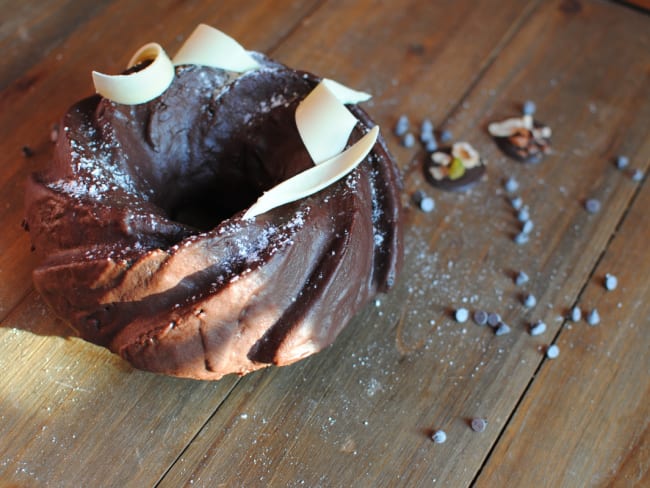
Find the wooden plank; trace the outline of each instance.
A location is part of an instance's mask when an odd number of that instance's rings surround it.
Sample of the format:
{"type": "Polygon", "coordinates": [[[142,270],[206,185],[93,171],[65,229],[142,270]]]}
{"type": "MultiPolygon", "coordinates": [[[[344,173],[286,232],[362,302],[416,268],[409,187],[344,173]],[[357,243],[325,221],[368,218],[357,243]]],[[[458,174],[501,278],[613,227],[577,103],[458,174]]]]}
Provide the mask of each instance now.
{"type": "Polygon", "coordinates": [[[475,486],[650,486],[650,480],[650,404],[647,400],[650,396],[650,280],[650,263],[647,246],[650,241],[650,194],[647,181],[577,303],[584,310],[598,309],[602,323],[592,328],[584,322],[564,324],[557,340],[561,353],[557,360],[545,361],[479,477],[475,486]],[[615,274],[619,280],[618,289],[607,292],[602,284],[605,273],[615,274]]]}
{"type": "Polygon", "coordinates": [[[109,1],[82,2],[77,0],[45,0],[40,2],[15,2],[11,5],[7,2],[3,2],[0,6],[5,14],[0,29],[0,52],[4,53],[0,61],[0,90],[4,89],[12,82],[18,79],[29,68],[49,55],[55,47],[59,45],[72,30],[89,19],[99,14],[109,1]]]}
{"type": "MultiPolygon", "coordinates": [[[[86,486],[148,486],[156,482],[227,395],[237,379],[232,377],[212,384],[163,377],[132,370],[118,357],[69,335],[73,332],[54,318],[34,292],[29,293],[33,263],[24,232],[3,232],[0,239],[2,283],[0,298],[3,319],[0,334],[0,452],[0,485],[39,486],[63,485],[86,486]]],[[[36,64],[22,79],[14,82],[0,96],[1,186],[6,203],[0,209],[0,221],[5,229],[18,229],[22,214],[22,185],[29,171],[46,163],[49,152],[49,124],[61,115],[66,106],[88,91],[88,70],[105,62],[108,45],[117,49],[116,60],[103,65],[107,69],[116,69],[130,53],[151,36],[173,47],[179,43],[178,32],[189,33],[199,21],[213,23],[232,33],[248,33],[242,36],[253,48],[264,49],[280,41],[317,3],[282,5],[275,1],[251,4],[198,2],[187,4],[159,1],[155,7],[138,2],[115,2],[106,10],[72,33],[62,48],[63,58],[49,57],[36,64]],[[19,153],[26,140],[36,151],[34,158],[26,160],[19,153]],[[251,25],[268,16],[268,30],[250,29],[251,25]],[[160,29],[166,24],[174,27],[165,32],[160,29]]]]}
{"type": "MultiPolygon", "coordinates": [[[[650,115],[644,80],[648,50],[624,50],[644,32],[646,19],[618,6],[600,2],[582,2],[578,11],[559,1],[545,3],[501,53],[447,123],[454,132],[475,143],[490,162],[490,180],[467,195],[435,193],[437,212],[425,215],[411,208],[407,216],[407,262],[400,286],[377,307],[368,307],[331,349],[296,366],[245,377],[160,484],[167,487],[193,483],[210,486],[269,484],[278,486],[321,485],[416,486],[423,485],[466,486],[471,483],[542,360],[542,347],[557,333],[568,307],[573,303],[607,245],[638,186],[627,174],[614,170],[611,159],[619,151],[628,153],[636,166],[646,170],[650,152],[643,123],[650,115]],[[527,98],[537,100],[540,116],[555,129],[555,154],[539,166],[523,166],[503,158],[483,131],[488,120],[518,112],[517,103],[527,98]],[[502,180],[511,174],[520,181],[522,198],[529,204],[536,229],[528,246],[517,246],[511,241],[519,226],[502,190],[502,180]],[[499,312],[513,328],[512,334],[496,338],[490,330],[452,321],[451,310],[462,305],[499,312]],[[585,197],[598,197],[605,207],[598,215],[588,215],[582,207],[585,197]],[[545,320],[550,329],[543,337],[531,337],[526,330],[533,320],[545,320]],[[473,433],[466,422],[475,415],[489,419],[487,432],[473,433]],[[525,288],[516,288],[511,279],[516,270],[525,270],[532,278],[525,288]],[[448,443],[434,446],[427,434],[438,427],[447,431],[448,443]],[[526,291],[536,295],[540,304],[530,311],[521,306],[521,295],[526,291]],[[625,73],[625,90],[620,90],[621,73],[625,73]]],[[[393,69],[394,54],[412,40],[444,44],[432,52],[462,52],[462,48],[436,40],[434,27],[425,35],[417,30],[419,25],[435,25],[443,13],[414,9],[412,22],[387,28],[379,18],[359,7],[352,16],[323,9],[307,23],[348,32],[342,19],[356,17],[355,49],[352,63],[329,56],[340,80],[364,88],[361,60],[382,59],[391,70],[370,72],[366,82],[384,88],[404,76],[417,86],[420,62],[415,55],[393,69]]],[[[302,30],[295,34],[301,45],[285,56],[298,59],[340,50],[316,34],[313,47],[302,30]]],[[[464,61],[442,65],[428,60],[427,68],[447,82],[450,93],[464,93],[459,87],[464,61]]],[[[418,102],[430,95],[402,84],[414,119],[430,115],[431,105],[418,102]]],[[[411,165],[407,175],[407,193],[425,188],[418,165],[411,165]]],[[[390,112],[380,100],[374,106],[386,121],[390,112]]],[[[444,14],[446,23],[460,25],[452,9],[444,14]]],[[[473,45],[486,45],[473,38],[473,45]]]]}

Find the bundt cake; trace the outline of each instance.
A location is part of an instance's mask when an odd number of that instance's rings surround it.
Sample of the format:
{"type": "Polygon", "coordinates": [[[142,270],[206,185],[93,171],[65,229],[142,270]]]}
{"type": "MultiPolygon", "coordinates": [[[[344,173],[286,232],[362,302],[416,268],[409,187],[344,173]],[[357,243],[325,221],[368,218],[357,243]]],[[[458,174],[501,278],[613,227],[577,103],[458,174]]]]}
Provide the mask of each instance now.
{"type": "MultiPolygon", "coordinates": [[[[355,119],[344,147],[330,148],[327,131],[311,125],[311,136],[303,134],[296,118],[301,106],[320,85],[329,96],[343,85],[324,81],[309,73],[293,70],[258,53],[245,51],[237,43],[213,50],[241,50],[233,57],[250,61],[250,66],[211,66],[193,53],[175,56],[168,83],[155,87],[155,96],[145,101],[119,99],[96,73],[97,94],[74,104],[64,116],[51,165],[43,172],[30,176],[26,192],[26,222],[34,248],[41,261],[33,273],[34,285],[56,314],[72,324],[82,338],[110,349],[139,369],[195,379],[217,379],[228,373],[243,374],[272,364],[287,365],[327,347],[362,306],[378,293],[391,288],[401,267],[402,253],[398,171],[371,119],[356,103],[342,105],[355,119]],[[354,166],[331,177],[328,165],[372,133],[372,145],[354,166]],[[319,166],[323,183],[300,193],[290,186],[319,166]],[[304,141],[323,133],[318,149],[304,141]],[[312,154],[320,151],[328,161],[317,161],[312,154]]],[[[116,80],[127,80],[157,63],[159,53],[149,45],[116,80]]],[[[221,34],[201,25],[203,35],[221,34]]],[[[304,110],[318,113],[318,103],[304,110]]],[[[235,42],[221,33],[227,44],[235,42]]]]}

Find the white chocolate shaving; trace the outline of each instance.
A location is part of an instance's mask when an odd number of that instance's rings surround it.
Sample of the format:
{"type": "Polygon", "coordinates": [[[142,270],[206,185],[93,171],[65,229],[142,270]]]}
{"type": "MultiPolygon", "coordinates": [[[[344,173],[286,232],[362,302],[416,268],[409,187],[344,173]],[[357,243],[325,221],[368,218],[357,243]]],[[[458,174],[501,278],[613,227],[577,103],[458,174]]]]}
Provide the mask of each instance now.
{"type": "Polygon", "coordinates": [[[108,75],[94,71],[92,73],[93,82],[97,93],[117,103],[133,105],[147,102],[162,94],[169,86],[173,80],[175,73],[172,63],[161,46],[156,43],[149,43],[138,50],[129,63],[128,68],[144,61],[151,60],[150,64],[137,72],[121,75],[108,75]]]}
{"type": "Polygon", "coordinates": [[[509,137],[515,134],[517,130],[522,128],[526,128],[523,118],[516,117],[518,118],[511,118],[504,120],[500,122],[494,122],[489,124],[488,128],[488,132],[494,137],[509,137]]]}
{"type": "Polygon", "coordinates": [[[357,122],[356,117],[343,105],[344,101],[339,100],[324,82],[320,82],[308,96],[303,99],[296,109],[295,118],[299,134],[311,158],[317,165],[340,153],[346,146],[349,136],[357,122]]]}
{"type": "Polygon", "coordinates": [[[452,149],[452,156],[461,160],[465,168],[469,169],[480,165],[480,158],[479,154],[469,143],[465,142],[458,142],[453,144],[452,149]]]}
{"type": "Polygon", "coordinates": [[[173,65],[193,64],[212,67],[235,72],[243,72],[258,68],[259,64],[237,41],[219,30],[204,24],[199,24],[181,47],[173,59],[173,65]]]}
{"type": "Polygon", "coordinates": [[[320,82],[324,85],[334,94],[339,101],[345,104],[355,104],[367,101],[373,96],[370,94],[352,89],[334,80],[325,78],[320,82]]]}
{"type": "Polygon", "coordinates": [[[379,127],[375,126],[355,144],[343,152],[282,182],[263,194],[246,212],[242,218],[249,219],[280,206],[306,197],[320,191],[351,172],[368,155],[375,143],[379,133],[379,127]]]}

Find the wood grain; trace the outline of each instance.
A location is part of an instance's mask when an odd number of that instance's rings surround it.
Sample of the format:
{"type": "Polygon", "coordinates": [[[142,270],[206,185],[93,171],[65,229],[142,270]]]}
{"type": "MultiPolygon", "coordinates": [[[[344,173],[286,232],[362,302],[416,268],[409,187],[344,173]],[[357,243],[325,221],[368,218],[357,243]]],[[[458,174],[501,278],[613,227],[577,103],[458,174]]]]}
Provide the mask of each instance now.
{"type": "MultiPolygon", "coordinates": [[[[638,52],[621,58],[616,45],[611,46],[581,15],[618,21],[621,46],[626,40],[623,26],[636,17],[605,4],[595,4],[578,16],[557,2],[544,5],[505,48],[448,122],[450,128],[480,145],[491,165],[490,181],[467,196],[436,194],[437,214],[425,216],[412,210],[408,217],[407,264],[403,285],[377,309],[368,309],[328,352],[292,369],[266,372],[263,380],[248,376],[237,385],[229,403],[219,410],[161,484],[175,486],[193,481],[206,484],[267,483],[274,485],[351,485],[361,478],[366,486],[417,486],[434,480],[446,486],[466,486],[471,482],[542,361],[542,349],[562,324],[560,319],[578,295],[639,185],[612,169],[612,151],[625,149],[636,162],[646,162],[642,123],[648,115],[646,103],[631,112],[628,105],[642,98],[645,57],[638,52]],[[555,136],[556,155],[538,167],[524,167],[501,157],[484,134],[483,121],[495,116],[493,107],[500,102],[505,116],[519,109],[516,102],[533,95],[553,126],[581,127],[583,132],[568,131],[555,136]],[[520,182],[522,196],[531,207],[537,230],[528,248],[519,248],[511,241],[518,225],[501,189],[503,178],[513,173],[520,182]],[[466,298],[471,307],[497,311],[515,328],[512,335],[496,339],[489,330],[454,324],[449,313],[466,298]],[[582,69],[599,61],[604,56],[612,69],[633,69],[630,79],[639,78],[626,93],[612,89],[615,78],[582,69]],[[597,94],[611,125],[593,120],[585,93],[597,94]],[[596,218],[586,215],[582,205],[586,195],[602,198],[606,210],[596,218]],[[565,42],[572,38],[582,58],[572,71],[565,71],[565,42]],[[526,331],[532,320],[546,320],[550,330],[543,338],[531,338],[526,331]],[[477,436],[466,424],[473,415],[489,418],[489,431],[477,436]],[[454,441],[434,447],[426,433],[442,427],[454,441]],[[525,269],[533,279],[528,288],[518,289],[511,283],[514,271],[525,269]],[[534,292],[541,305],[528,312],[519,304],[523,292],[534,292]],[[568,88],[577,83],[584,91],[557,89],[551,79],[557,74],[568,88]],[[618,147],[609,146],[617,134],[626,134],[618,147]],[[559,40],[553,44],[543,37],[544,32],[559,40]],[[547,97],[546,93],[563,92],[564,97],[547,97]],[[567,168],[565,153],[571,155],[573,165],[567,168]],[[266,389],[266,380],[279,387],[266,389]]],[[[418,165],[408,166],[407,193],[424,187],[418,165]]],[[[416,110],[416,120],[428,114],[416,110]]]]}
{"type": "Polygon", "coordinates": [[[600,0],[401,2],[400,8],[371,0],[314,2],[143,2],[116,0],[85,9],[82,1],[50,0],[46,3],[22,2],[0,29],[0,47],[12,46],[0,84],[0,187],[6,204],[1,206],[0,265],[0,461],[0,486],[463,486],[643,485],[648,482],[648,365],[650,314],[648,307],[648,182],[632,181],[632,168],[648,171],[650,151],[647,128],[650,117],[650,33],[646,14],[600,0]],[[158,40],[172,53],[199,21],[219,26],[250,48],[265,51],[289,65],[310,70],[375,94],[368,108],[381,127],[404,172],[407,264],[397,289],[365,308],[330,349],[295,365],[211,383],[178,380],[136,371],[108,352],[75,338],[73,330],[54,318],[31,287],[30,273],[35,264],[26,234],[20,230],[23,182],[29,173],[48,164],[50,127],[72,102],[91,91],[89,69],[118,72],[133,51],[144,42],[158,40]],[[489,178],[467,194],[440,193],[427,186],[421,175],[422,149],[403,149],[390,130],[401,112],[409,115],[415,127],[425,116],[475,145],[488,162],[489,178]],[[517,113],[526,98],[537,102],[539,118],[553,127],[554,154],[537,166],[521,165],[503,157],[485,133],[487,122],[517,113]],[[502,185],[508,176],[516,177],[535,226],[530,243],[518,247],[512,240],[520,227],[502,185]],[[490,329],[454,322],[452,312],[458,306],[499,312],[514,332],[497,338],[490,329]],[[598,328],[565,322],[566,311],[576,303],[586,309],[597,306],[604,321],[598,328]],[[436,211],[425,215],[410,202],[415,190],[425,190],[436,199],[436,211]],[[600,282],[605,272],[614,272],[621,282],[617,291],[605,293],[600,282]],[[554,362],[543,359],[544,348],[556,339],[563,352],[554,362]],[[527,334],[530,322],[544,319],[550,329],[538,338],[527,334]],[[474,416],[488,418],[487,431],[475,434],[467,423],[474,416]],[[597,215],[584,212],[585,198],[598,198],[604,206],[597,215]],[[616,170],[612,159],[623,152],[632,160],[628,171],[616,170]],[[445,429],[449,439],[437,446],[428,439],[433,429],[445,429]],[[515,287],[512,276],[523,269],[532,279],[525,287],[515,287]],[[524,293],[534,293],[539,304],[529,311],[520,304],[524,293]],[[31,159],[21,155],[24,144],[35,150],[31,159]]]}
{"type": "Polygon", "coordinates": [[[533,382],[478,479],[476,487],[509,486],[648,486],[650,482],[650,336],[648,327],[650,323],[650,281],[638,277],[650,275],[650,263],[647,246],[650,241],[650,192],[646,188],[638,193],[618,232],[577,300],[577,305],[586,312],[596,308],[601,316],[601,324],[591,327],[585,321],[564,323],[556,341],[562,354],[555,361],[545,360],[533,382]],[[617,276],[620,284],[615,291],[606,291],[602,283],[607,272],[617,276]]]}

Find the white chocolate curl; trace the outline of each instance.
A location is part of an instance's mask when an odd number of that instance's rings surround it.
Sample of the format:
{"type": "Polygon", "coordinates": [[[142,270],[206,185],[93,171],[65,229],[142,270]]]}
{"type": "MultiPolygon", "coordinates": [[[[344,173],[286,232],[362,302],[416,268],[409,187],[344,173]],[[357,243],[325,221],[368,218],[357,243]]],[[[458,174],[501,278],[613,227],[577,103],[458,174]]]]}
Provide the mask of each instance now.
{"type": "Polygon", "coordinates": [[[141,62],[151,60],[151,64],[140,70],[129,74],[119,75],[108,75],[94,71],[92,73],[93,82],[97,93],[117,103],[133,105],[147,102],[162,94],[169,86],[173,80],[175,73],[174,67],[162,47],[156,43],[149,43],[139,49],[130,60],[128,67],[131,67],[141,62]]]}
{"type": "Polygon", "coordinates": [[[379,127],[375,126],[355,144],[345,151],[322,163],[300,173],[282,182],[263,194],[244,214],[243,219],[249,219],[275,208],[311,195],[323,189],[347,175],[367,156],[376,142],[379,132],[379,127]]]}
{"type": "Polygon", "coordinates": [[[371,95],[351,89],[333,80],[323,79],[297,107],[295,115],[297,128],[303,142],[314,163],[318,165],[339,153],[344,149],[357,120],[343,104],[355,104],[370,99],[371,95]]]}
{"type": "Polygon", "coordinates": [[[243,72],[258,68],[259,64],[237,41],[219,30],[204,24],[199,24],[181,47],[173,59],[174,66],[189,64],[207,66],[235,72],[243,72]]]}

